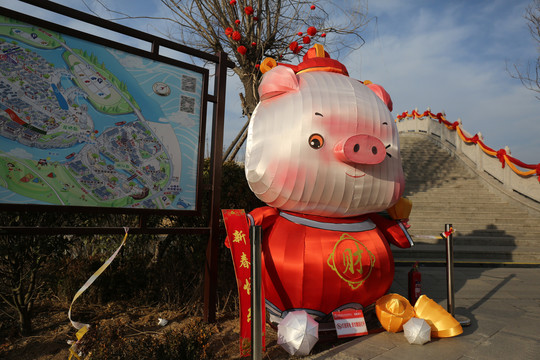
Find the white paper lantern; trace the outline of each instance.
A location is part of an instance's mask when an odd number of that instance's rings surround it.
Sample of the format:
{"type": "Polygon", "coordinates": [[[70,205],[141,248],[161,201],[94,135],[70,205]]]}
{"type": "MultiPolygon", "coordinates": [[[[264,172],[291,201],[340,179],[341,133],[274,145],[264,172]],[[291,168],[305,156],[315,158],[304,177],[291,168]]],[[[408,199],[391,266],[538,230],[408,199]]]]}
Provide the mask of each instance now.
{"type": "Polygon", "coordinates": [[[403,325],[404,334],[410,344],[417,344],[422,345],[427,342],[431,341],[431,328],[428,323],[424,320],[419,318],[413,317],[408,322],[403,325]]]}
{"type": "Polygon", "coordinates": [[[309,354],[311,350],[318,340],[318,323],[304,310],[290,312],[278,325],[278,338],[277,343],[281,345],[289,354],[294,355],[304,356],[309,354]]]}

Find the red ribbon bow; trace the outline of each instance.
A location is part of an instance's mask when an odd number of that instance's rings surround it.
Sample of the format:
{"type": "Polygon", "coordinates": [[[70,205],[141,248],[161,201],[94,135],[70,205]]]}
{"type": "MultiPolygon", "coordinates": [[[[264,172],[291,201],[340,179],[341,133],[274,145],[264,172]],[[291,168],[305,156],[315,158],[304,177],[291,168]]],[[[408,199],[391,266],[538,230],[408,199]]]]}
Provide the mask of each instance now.
{"type": "Polygon", "coordinates": [[[499,160],[502,164],[502,168],[506,167],[505,166],[505,158],[504,158],[507,154],[505,149],[501,149],[497,151],[496,155],[499,160]]]}

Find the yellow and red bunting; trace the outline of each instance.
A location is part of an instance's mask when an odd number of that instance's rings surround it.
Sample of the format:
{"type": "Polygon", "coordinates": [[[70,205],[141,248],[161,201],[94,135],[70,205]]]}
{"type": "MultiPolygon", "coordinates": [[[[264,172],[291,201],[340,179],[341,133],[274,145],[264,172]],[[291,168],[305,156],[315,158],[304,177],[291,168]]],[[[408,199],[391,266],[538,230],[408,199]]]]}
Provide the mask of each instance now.
{"type": "MultiPolygon", "coordinates": [[[[239,294],[240,312],[240,353],[243,358],[251,355],[251,320],[252,316],[251,291],[251,251],[249,235],[249,227],[244,210],[222,210],[227,233],[227,237],[225,241],[225,245],[230,248],[237,281],[237,286],[239,294]]],[[[261,288],[262,300],[262,337],[263,350],[265,346],[265,315],[264,294],[261,288]]]]}
{"type": "Polygon", "coordinates": [[[410,113],[406,111],[396,117],[395,122],[398,122],[404,119],[411,118],[418,118],[429,117],[434,120],[438,120],[438,122],[446,126],[450,130],[455,130],[463,142],[468,143],[473,143],[479,146],[485,154],[498,158],[498,159],[504,169],[506,163],[515,173],[525,177],[535,175],[538,177],[538,181],[540,182],[540,163],[536,164],[527,164],[507,154],[505,149],[495,150],[486,145],[479,137],[478,134],[471,137],[466,136],[458,122],[450,123],[441,113],[435,114],[427,110],[422,113],[414,110],[410,113]],[[523,171],[517,168],[517,166],[531,170],[523,171]]]}

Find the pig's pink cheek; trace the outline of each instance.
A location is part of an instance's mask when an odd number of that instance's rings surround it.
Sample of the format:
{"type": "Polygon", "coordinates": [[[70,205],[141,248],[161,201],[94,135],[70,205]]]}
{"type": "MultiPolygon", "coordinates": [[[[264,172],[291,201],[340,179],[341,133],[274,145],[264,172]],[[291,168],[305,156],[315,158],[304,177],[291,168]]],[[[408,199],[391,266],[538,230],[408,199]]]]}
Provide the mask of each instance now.
{"type": "Polygon", "coordinates": [[[277,160],[273,160],[269,165],[266,171],[267,176],[272,179],[269,187],[273,189],[278,192],[286,191],[293,188],[295,184],[296,180],[296,176],[299,170],[297,164],[293,164],[289,161],[277,160]]]}

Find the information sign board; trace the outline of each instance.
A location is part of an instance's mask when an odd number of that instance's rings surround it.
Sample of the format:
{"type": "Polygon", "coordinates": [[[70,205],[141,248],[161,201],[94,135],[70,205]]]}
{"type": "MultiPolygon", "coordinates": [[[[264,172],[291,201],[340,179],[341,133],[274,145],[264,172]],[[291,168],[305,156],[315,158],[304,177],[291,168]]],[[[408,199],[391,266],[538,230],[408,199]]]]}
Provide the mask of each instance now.
{"type": "Polygon", "coordinates": [[[201,143],[206,107],[202,105],[207,79],[206,69],[185,68],[103,45],[4,16],[0,16],[0,204],[50,205],[109,208],[166,210],[196,210],[201,143]]]}

